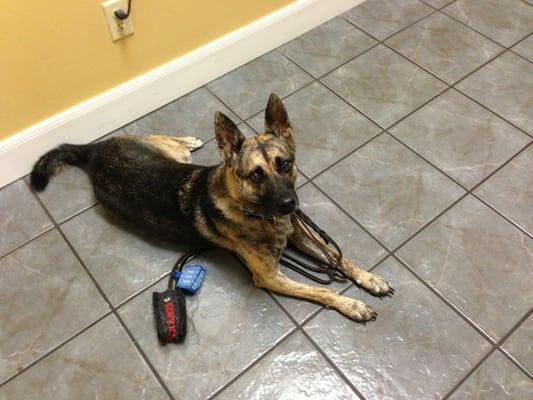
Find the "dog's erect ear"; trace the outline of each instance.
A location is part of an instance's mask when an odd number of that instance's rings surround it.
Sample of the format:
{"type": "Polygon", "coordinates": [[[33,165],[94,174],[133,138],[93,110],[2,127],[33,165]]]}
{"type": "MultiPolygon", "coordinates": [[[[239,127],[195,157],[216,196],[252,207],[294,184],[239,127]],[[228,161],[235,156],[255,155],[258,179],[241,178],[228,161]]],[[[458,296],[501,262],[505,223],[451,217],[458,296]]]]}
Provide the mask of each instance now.
{"type": "Polygon", "coordinates": [[[291,125],[289,119],[288,114],[280,98],[276,94],[272,93],[269,98],[265,114],[265,128],[267,133],[270,133],[287,140],[293,142],[291,125]]]}
{"type": "Polygon", "coordinates": [[[215,112],[215,133],[218,146],[225,160],[230,160],[234,155],[238,153],[246,137],[241,132],[234,122],[221,112],[215,112]]]}

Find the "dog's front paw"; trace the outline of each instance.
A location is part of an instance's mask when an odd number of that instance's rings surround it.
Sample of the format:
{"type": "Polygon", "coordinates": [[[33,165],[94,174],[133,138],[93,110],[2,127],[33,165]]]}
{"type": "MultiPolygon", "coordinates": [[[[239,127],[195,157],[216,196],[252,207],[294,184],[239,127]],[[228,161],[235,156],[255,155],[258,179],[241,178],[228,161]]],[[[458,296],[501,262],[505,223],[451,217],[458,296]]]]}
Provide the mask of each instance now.
{"type": "Polygon", "coordinates": [[[361,301],[354,299],[344,297],[341,304],[337,308],[340,312],[349,318],[355,321],[362,322],[366,322],[372,320],[376,320],[377,314],[372,308],[361,301]]]}
{"type": "Polygon", "coordinates": [[[388,282],[379,276],[369,272],[363,271],[355,280],[356,284],[360,286],[366,290],[373,295],[381,297],[386,296],[392,296],[395,292],[388,282]]]}

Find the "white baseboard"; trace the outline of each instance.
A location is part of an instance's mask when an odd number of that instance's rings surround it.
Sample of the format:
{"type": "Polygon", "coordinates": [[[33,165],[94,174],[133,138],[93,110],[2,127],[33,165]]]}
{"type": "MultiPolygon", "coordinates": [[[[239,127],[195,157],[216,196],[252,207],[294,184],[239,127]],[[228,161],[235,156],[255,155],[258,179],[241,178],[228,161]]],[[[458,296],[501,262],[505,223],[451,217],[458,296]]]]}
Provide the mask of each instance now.
{"type": "Polygon", "coordinates": [[[228,34],[206,45],[110,90],[49,118],[18,133],[0,143],[0,187],[5,185],[29,173],[34,162],[46,151],[64,142],[77,143],[86,143],[96,139],[168,103],[255,58],[260,56],[288,41],[355,6],[364,0],[299,0],[252,23],[228,34]]]}

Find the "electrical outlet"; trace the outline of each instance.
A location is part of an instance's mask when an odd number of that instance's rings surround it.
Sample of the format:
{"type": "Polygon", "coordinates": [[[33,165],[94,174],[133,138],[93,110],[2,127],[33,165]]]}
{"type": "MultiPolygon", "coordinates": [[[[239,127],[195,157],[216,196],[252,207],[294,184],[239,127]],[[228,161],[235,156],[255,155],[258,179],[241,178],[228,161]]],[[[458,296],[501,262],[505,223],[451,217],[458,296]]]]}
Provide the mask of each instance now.
{"type": "Polygon", "coordinates": [[[110,33],[114,42],[134,33],[134,31],[131,14],[127,19],[121,21],[114,16],[115,11],[121,9],[127,12],[128,8],[128,0],[110,0],[102,3],[102,5],[108,26],[110,33]]]}

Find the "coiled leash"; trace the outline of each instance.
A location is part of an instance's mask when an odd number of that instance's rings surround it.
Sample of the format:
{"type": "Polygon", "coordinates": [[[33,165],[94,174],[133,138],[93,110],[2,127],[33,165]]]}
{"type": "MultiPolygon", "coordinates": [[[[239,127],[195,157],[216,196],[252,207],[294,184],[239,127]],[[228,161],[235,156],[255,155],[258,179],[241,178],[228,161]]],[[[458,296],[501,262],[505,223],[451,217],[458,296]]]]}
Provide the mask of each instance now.
{"type": "Polygon", "coordinates": [[[305,232],[306,236],[322,255],[326,259],[320,259],[304,253],[295,248],[292,249],[301,257],[297,258],[291,254],[289,250],[285,250],[280,260],[280,264],[301,274],[309,279],[321,284],[330,284],[334,282],[346,282],[349,278],[340,268],[343,256],[342,251],[336,242],[301,210],[297,210],[294,215],[295,222],[299,224],[300,228],[305,232]],[[306,258],[312,261],[314,265],[304,262],[302,258],[306,258]],[[325,279],[316,275],[327,275],[325,279]]]}
{"type": "MultiPolygon", "coordinates": [[[[183,255],[177,260],[170,273],[167,290],[163,292],[153,292],[153,305],[159,341],[163,344],[172,343],[182,343],[185,339],[187,327],[186,320],[186,294],[193,295],[199,290],[205,276],[205,269],[199,264],[186,265],[193,259],[209,250],[217,249],[215,247],[209,247],[190,251],[183,255]]],[[[307,215],[298,209],[293,215],[294,220],[304,232],[307,238],[324,257],[323,259],[302,253],[298,249],[286,250],[280,260],[280,264],[320,284],[330,284],[334,282],[344,282],[349,278],[340,268],[342,260],[342,251],[335,241],[323,230],[318,227],[307,215]],[[313,264],[306,262],[301,258],[309,259],[313,264]],[[300,257],[294,256],[291,252],[296,252],[300,257]],[[316,275],[326,275],[325,279],[316,275]]]]}

